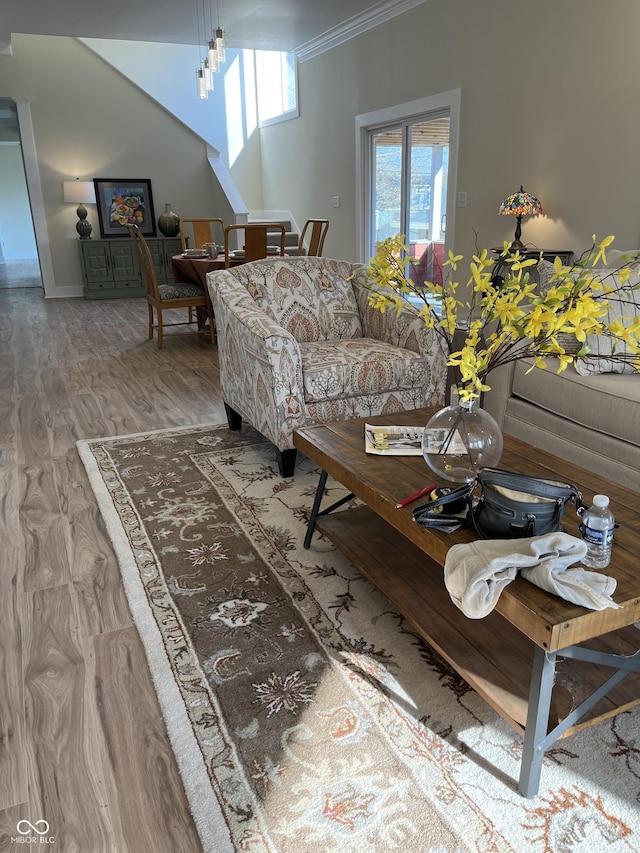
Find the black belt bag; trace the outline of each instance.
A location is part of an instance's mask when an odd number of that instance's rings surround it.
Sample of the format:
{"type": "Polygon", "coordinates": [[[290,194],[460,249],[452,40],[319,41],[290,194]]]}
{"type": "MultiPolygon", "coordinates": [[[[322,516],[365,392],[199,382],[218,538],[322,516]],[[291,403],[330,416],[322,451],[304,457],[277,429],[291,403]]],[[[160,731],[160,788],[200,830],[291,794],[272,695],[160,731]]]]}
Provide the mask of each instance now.
{"type": "Polygon", "coordinates": [[[447,495],[416,508],[413,514],[414,520],[422,526],[443,529],[457,520],[458,525],[465,522],[483,539],[506,539],[536,536],[562,530],[561,520],[566,504],[571,501],[578,511],[583,505],[582,496],[576,486],[568,482],[539,478],[498,469],[486,468],[481,471],[475,481],[450,491],[447,495]],[[460,499],[466,501],[467,506],[466,515],[445,515],[445,507],[460,499]],[[476,501],[472,498],[477,486],[481,491],[476,501]]]}

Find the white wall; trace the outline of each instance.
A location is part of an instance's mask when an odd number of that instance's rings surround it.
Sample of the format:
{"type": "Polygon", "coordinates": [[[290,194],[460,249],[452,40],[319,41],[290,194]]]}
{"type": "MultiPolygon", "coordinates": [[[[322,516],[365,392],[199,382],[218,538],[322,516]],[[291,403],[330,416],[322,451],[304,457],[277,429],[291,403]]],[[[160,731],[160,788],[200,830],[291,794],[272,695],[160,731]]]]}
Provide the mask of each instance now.
{"type": "MultiPolygon", "coordinates": [[[[184,45],[99,39],[81,39],[83,43],[124,75],[138,84],[140,88],[220,152],[226,162],[228,148],[225,117],[224,65],[221,72],[215,75],[215,88],[206,100],[200,100],[196,95],[196,80],[195,73],[202,57],[202,49],[195,45],[184,45]]],[[[238,52],[229,50],[229,63],[238,52]]]]}
{"type": "Polygon", "coordinates": [[[500,201],[523,185],[541,199],[546,215],[523,220],[523,241],[545,248],[581,251],[590,245],[591,235],[615,234],[617,248],[640,247],[640,196],[635,187],[639,156],[640,112],[638,108],[637,35],[640,30],[640,5],[633,0],[482,0],[433,0],[352,41],[300,65],[300,119],[262,130],[263,202],[266,207],[289,207],[299,222],[310,216],[327,216],[331,221],[324,254],[355,259],[355,115],[458,88],[462,90],[457,188],[467,193],[468,207],[456,211],[455,248],[468,256],[475,245],[475,230],[481,246],[494,246],[514,237],[514,219],[496,215],[500,201]],[[341,195],[341,208],[331,208],[332,196],[341,195]]]}
{"type": "MultiPolygon", "coordinates": [[[[147,178],[151,180],[156,219],[163,210],[165,202],[170,202],[174,211],[183,216],[220,216],[229,219],[228,207],[206,159],[206,143],[75,39],[13,35],[13,56],[0,56],[0,95],[29,100],[56,286],[48,295],[81,294],[82,282],[77,243],[75,206],[63,203],[63,180],[77,178],[147,178]]],[[[99,236],[96,208],[92,204],[88,208],[94,237],[99,236]]]]}

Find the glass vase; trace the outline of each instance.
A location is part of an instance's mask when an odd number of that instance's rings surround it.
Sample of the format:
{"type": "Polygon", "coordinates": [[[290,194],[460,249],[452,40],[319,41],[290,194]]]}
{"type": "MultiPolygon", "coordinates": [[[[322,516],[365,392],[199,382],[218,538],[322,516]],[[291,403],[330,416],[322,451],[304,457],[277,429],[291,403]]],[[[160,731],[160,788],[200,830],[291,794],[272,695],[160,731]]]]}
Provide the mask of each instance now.
{"type": "Polygon", "coordinates": [[[502,431],[493,417],[478,405],[478,399],[466,402],[458,401],[438,412],[429,420],[423,433],[422,450],[426,463],[439,479],[462,483],[472,481],[482,468],[496,466],[502,456],[503,444],[502,431]]]}

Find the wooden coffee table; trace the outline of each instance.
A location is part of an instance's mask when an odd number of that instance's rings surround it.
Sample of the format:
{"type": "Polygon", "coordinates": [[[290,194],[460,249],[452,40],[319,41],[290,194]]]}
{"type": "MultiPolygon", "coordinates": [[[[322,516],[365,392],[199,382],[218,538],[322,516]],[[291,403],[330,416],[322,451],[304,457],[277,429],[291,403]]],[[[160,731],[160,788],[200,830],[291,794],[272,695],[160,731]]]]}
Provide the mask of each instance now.
{"type": "MultiPolygon", "coordinates": [[[[614,598],[620,609],[588,610],[550,594],[519,577],[504,589],[493,612],[481,620],[468,619],[452,602],[443,583],[443,566],[449,546],[475,538],[470,530],[462,529],[452,534],[421,528],[413,521],[412,510],[421,502],[396,510],[396,503],[434,480],[422,457],[376,456],[364,453],[364,419],[303,428],[294,434],[295,446],[323,469],[305,544],[308,548],[314,528],[321,530],[396,607],[418,633],[525,739],[518,788],[526,798],[538,793],[544,752],[559,739],[640,704],[640,631],[632,624],[640,619],[640,533],[638,495],[507,435],[500,467],[533,475],[571,480],[582,492],[587,505],[595,493],[608,494],[619,529],[615,533],[612,561],[606,572],[618,580],[614,598]],[[320,507],[327,474],[346,486],[363,505],[324,515],[320,507]],[[571,669],[571,679],[556,679],[556,662],[563,658],[571,669]]],[[[419,410],[367,419],[368,423],[425,425],[433,411],[419,410]]],[[[567,508],[563,521],[567,533],[579,536],[578,519],[573,507],[567,508]]]]}

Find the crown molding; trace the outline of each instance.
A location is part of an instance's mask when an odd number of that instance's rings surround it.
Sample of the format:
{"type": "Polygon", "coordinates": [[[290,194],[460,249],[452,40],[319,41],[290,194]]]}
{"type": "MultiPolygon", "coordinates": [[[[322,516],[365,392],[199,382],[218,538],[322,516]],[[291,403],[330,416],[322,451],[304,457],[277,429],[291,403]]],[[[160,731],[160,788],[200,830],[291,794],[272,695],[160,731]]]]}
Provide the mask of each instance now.
{"type": "Polygon", "coordinates": [[[384,0],[364,12],[327,31],[318,37],[295,48],[293,52],[300,62],[307,61],[384,23],[428,1],[426,0],[384,0]]]}

